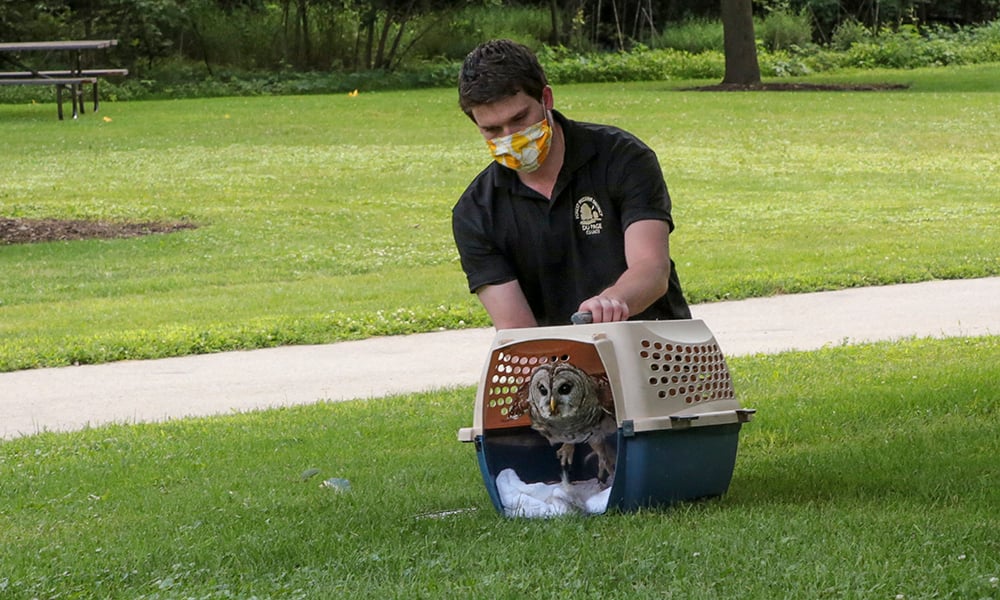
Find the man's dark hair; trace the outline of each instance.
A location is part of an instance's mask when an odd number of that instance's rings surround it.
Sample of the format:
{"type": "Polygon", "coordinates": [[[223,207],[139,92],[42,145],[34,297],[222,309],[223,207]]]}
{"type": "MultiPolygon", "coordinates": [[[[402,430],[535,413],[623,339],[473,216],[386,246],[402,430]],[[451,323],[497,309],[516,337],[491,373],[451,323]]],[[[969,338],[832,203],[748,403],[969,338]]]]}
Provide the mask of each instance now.
{"type": "Polygon", "coordinates": [[[548,85],[546,76],[535,55],[526,47],[510,40],[494,40],[481,44],[469,53],[463,63],[459,77],[459,103],[462,110],[472,119],[471,111],[474,107],[495,102],[522,92],[537,100],[541,101],[543,89],[548,85]]]}

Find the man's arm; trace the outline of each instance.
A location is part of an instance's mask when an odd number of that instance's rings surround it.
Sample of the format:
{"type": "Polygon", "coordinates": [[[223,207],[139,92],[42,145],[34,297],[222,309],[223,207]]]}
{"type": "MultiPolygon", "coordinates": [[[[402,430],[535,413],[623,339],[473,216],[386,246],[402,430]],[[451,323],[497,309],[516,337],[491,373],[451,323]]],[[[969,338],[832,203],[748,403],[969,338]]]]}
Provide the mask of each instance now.
{"type": "Polygon", "coordinates": [[[530,308],[519,283],[515,280],[501,284],[484,286],[476,290],[477,295],[490,317],[496,330],[530,327],[537,327],[537,322],[530,308]]]}
{"type": "Polygon", "coordinates": [[[582,312],[590,312],[595,323],[627,320],[630,315],[639,314],[666,293],[670,274],[669,235],[669,226],[667,222],[658,220],[643,220],[634,222],[626,229],[624,238],[627,269],[612,286],[581,304],[578,310],[582,312]]]}

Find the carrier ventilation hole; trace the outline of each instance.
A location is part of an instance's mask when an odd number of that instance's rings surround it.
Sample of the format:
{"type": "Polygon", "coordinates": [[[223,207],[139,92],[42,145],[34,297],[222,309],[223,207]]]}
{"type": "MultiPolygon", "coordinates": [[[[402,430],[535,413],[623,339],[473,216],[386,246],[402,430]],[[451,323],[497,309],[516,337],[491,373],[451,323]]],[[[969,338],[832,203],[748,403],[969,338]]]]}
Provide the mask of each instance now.
{"type": "Polygon", "coordinates": [[[655,388],[657,398],[682,400],[687,404],[694,404],[707,401],[735,398],[730,376],[723,355],[716,344],[681,344],[651,340],[641,340],[640,345],[639,356],[646,364],[649,385],[655,388]]]}

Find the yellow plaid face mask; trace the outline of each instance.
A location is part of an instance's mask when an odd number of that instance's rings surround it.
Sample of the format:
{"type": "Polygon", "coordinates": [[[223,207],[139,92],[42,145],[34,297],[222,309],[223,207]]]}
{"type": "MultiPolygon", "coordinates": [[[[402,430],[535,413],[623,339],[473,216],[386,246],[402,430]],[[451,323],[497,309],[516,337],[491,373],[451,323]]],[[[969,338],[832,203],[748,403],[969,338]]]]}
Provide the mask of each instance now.
{"type": "Polygon", "coordinates": [[[494,159],[502,165],[515,170],[530,173],[538,169],[546,158],[551,145],[552,131],[547,118],[519,132],[509,135],[488,140],[487,144],[494,159]]]}

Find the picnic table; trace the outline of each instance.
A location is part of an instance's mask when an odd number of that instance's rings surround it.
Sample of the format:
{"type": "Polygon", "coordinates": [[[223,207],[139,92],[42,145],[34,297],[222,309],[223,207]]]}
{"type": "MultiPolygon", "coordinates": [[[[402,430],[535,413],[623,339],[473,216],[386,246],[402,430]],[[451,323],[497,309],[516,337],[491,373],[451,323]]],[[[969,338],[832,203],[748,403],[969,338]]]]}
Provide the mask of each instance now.
{"type": "Polygon", "coordinates": [[[85,112],[83,96],[83,85],[88,84],[92,85],[94,113],[98,111],[99,107],[98,81],[100,77],[111,76],[125,76],[129,72],[125,69],[105,68],[83,69],[83,56],[85,52],[107,49],[117,45],[117,39],[89,40],[14,42],[0,43],[0,61],[13,65],[18,70],[12,71],[0,71],[0,85],[52,85],[56,88],[57,109],[58,119],[63,120],[63,91],[69,91],[72,102],[72,115],[74,119],[85,112]],[[40,56],[40,60],[48,57],[54,54],[59,57],[68,57],[65,68],[50,70],[40,70],[25,62],[25,54],[40,56]]]}

